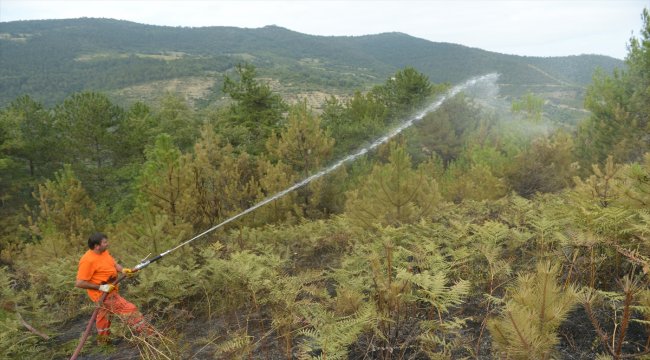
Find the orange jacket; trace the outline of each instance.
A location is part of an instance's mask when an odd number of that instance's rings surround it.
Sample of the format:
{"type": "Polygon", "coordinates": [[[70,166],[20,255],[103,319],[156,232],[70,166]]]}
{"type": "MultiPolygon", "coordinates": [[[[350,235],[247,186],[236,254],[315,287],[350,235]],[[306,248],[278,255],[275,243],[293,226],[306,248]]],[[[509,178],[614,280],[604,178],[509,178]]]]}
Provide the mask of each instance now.
{"type": "MultiPolygon", "coordinates": [[[[80,259],[78,268],[77,279],[87,281],[94,284],[100,285],[108,282],[117,278],[116,262],[107,250],[98,255],[93,250],[88,250],[80,259]]],[[[87,289],[89,297],[94,301],[98,301],[102,294],[101,290],[87,289]]]]}

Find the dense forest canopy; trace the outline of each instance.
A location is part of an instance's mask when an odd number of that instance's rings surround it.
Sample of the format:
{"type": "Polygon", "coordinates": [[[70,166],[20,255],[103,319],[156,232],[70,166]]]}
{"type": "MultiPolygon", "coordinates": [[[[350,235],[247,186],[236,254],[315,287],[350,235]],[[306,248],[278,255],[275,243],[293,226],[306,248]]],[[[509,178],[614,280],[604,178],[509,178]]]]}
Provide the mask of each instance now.
{"type": "Polygon", "coordinates": [[[136,265],[148,254],[158,254],[292,186],[381,136],[445,94],[457,82],[488,71],[500,71],[499,81],[468,87],[378,149],[230,223],[155,263],[124,283],[120,291],[145,311],[157,329],[157,335],[143,339],[116,324],[116,334],[128,341],[113,349],[84,348],[89,357],[138,356],[143,358],[390,359],[512,358],[640,358],[650,353],[650,135],[650,13],[644,9],[641,36],[632,38],[624,65],[605,57],[521,58],[447,44],[434,44],[400,34],[342,38],[311,37],[275,27],[247,30],[231,28],[165,28],[101,19],[14,22],[2,24],[0,71],[3,104],[0,117],[0,358],[67,358],[77,344],[79,330],[93,308],[84,293],[73,287],[78,262],[90,233],[101,230],[109,234],[112,254],[123,264],[136,265]],[[182,93],[166,92],[154,101],[125,101],[113,91],[135,83],[190,76],[219,78],[202,105],[182,93]],[[303,98],[292,101],[273,84],[301,80],[299,93],[312,85],[328,95],[316,107],[303,98]],[[544,88],[551,85],[561,89],[551,96],[544,88]],[[584,94],[584,108],[576,103],[584,94]]]}

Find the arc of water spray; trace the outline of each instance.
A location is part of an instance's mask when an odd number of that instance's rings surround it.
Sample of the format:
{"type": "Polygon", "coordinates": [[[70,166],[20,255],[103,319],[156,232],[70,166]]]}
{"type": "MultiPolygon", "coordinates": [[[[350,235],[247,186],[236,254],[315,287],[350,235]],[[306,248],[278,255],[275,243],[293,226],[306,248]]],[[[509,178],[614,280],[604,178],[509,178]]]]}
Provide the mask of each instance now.
{"type": "Polygon", "coordinates": [[[134,267],[134,270],[139,270],[147,266],[151,263],[207,234],[281,197],[335,170],[344,164],[352,161],[385,143],[423,118],[427,114],[438,109],[446,100],[453,97],[463,90],[474,86],[483,82],[493,82],[498,78],[498,74],[494,73],[484,75],[472,78],[461,84],[453,87],[443,96],[439,98],[414,116],[405,121],[385,135],[377,139],[369,145],[341,159],[332,165],[304,179],[288,188],[277,193],[241,212],[212,227],[171,249],[164,252],[149,260],[144,261],[134,267]]]}

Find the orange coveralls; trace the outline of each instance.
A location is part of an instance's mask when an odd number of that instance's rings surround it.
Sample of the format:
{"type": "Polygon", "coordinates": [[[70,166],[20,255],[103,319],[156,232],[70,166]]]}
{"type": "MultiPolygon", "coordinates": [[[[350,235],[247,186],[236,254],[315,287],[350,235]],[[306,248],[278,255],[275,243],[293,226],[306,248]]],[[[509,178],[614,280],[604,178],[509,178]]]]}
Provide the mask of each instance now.
{"type": "MultiPolygon", "coordinates": [[[[135,305],[129,302],[119,295],[117,289],[108,294],[98,312],[96,320],[96,327],[99,336],[106,336],[110,335],[110,314],[116,314],[121,317],[130,328],[139,333],[150,330],[146,321],[135,305]]],[[[90,249],[80,259],[78,268],[77,279],[87,281],[99,285],[107,283],[112,283],[117,277],[116,263],[114,259],[107,250],[98,255],[90,249]]],[[[88,294],[92,301],[98,302],[102,294],[102,291],[93,289],[87,289],[88,294]]]]}

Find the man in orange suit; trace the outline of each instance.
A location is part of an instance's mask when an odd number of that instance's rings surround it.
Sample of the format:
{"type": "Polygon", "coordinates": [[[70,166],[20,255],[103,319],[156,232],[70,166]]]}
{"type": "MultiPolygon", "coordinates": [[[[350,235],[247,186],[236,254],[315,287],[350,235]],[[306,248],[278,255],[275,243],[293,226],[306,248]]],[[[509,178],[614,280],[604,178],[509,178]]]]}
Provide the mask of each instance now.
{"type": "Polygon", "coordinates": [[[95,233],[89,237],[88,242],[89,249],[80,259],[75,286],[86,290],[92,301],[98,302],[103,293],[107,293],[102,305],[99,310],[96,318],[97,340],[99,344],[110,344],[110,314],[117,314],[135,333],[151,333],[152,329],[136,306],[126,300],[118,294],[117,287],[113,285],[119,273],[129,276],[136,274],[133,270],[123,267],[115,261],[108,251],[108,237],[102,233],[95,233]]]}

